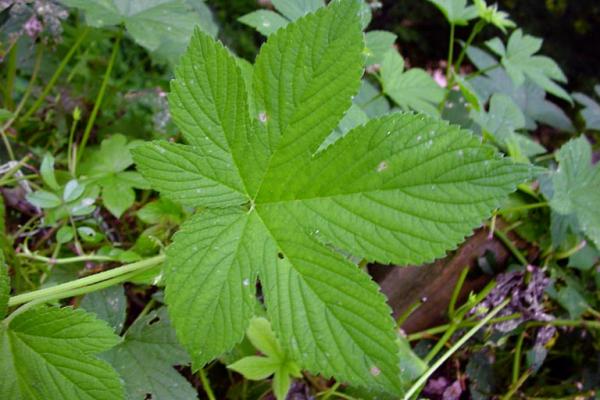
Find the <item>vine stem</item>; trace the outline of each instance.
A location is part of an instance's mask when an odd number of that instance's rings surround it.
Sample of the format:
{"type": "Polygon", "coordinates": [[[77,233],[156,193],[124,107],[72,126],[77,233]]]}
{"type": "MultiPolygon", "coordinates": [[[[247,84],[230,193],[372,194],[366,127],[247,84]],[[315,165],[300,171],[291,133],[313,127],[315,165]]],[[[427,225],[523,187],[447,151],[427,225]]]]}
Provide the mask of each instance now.
{"type": "Polygon", "coordinates": [[[68,297],[72,297],[74,290],[88,287],[97,283],[107,281],[117,277],[111,284],[115,284],[128,279],[152,267],[161,264],[165,259],[165,255],[162,254],[157,256],[92,275],[62,284],[47,288],[25,293],[10,297],[8,304],[10,307],[42,299],[58,299],[68,297]]]}
{"type": "Polygon", "coordinates": [[[58,259],[49,257],[42,256],[30,253],[17,253],[16,256],[21,258],[25,258],[38,261],[45,262],[51,265],[61,265],[89,261],[117,261],[112,257],[108,256],[94,255],[87,255],[71,257],[61,258],[58,259]]]}
{"type": "Polygon", "coordinates": [[[453,69],[454,41],[455,43],[455,24],[451,22],[450,26],[450,30],[449,47],[448,54],[447,67],[446,74],[447,88],[451,88],[451,80],[453,69]]]}
{"type": "Polygon", "coordinates": [[[430,367],[425,372],[409,389],[406,393],[403,399],[408,400],[412,398],[420,389],[431,375],[441,366],[461,347],[485,325],[491,320],[509,303],[510,299],[507,299],[496,307],[484,318],[476,325],[471,329],[462,337],[430,367]]]}
{"type": "Polygon", "coordinates": [[[30,118],[39,108],[47,96],[54,87],[57,81],[62,74],[65,68],[86,37],[90,29],[86,26],[83,31],[64,57],[40,95],[34,103],[23,116],[22,119],[24,121],[30,118]]]}
{"type": "Polygon", "coordinates": [[[78,164],[81,159],[93,127],[107,88],[110,77],[120,46],[122,35],[122,31],[119,31],[114,44],[108,66],[107,66],[100,89],[96,98],[94,106],[88,120],[78,151],[76,159],[78,164]]]}
{"type": "MultiPolygon", "coordinates": [[[[407,340],[412,341],[420,340],[426,337],[430,336],[444,332],[449,329],[451,324],[446,324],[428,329],[423,331],[408,335],[407,340]]],[[[523,314],[517,313],[511,315],[495,318],[489,321],[490,324],[494,324],[521,318],[523,314]]],[[[463,321],[458,327],[459,329],[471,327],[475,326],[479,322],[473,321],[463,321]]]]}
{"type": "Polygon", "coordinates": [[[199,372],[199,376],[201,380],[202,386],[209,400],[216,400],[214,393],[210,385],[210,382],[206,374],[205,369],[200,369],[199,372]]]}
{"type": "Polygon", "coordinates": [[[459,55],[454,65],[455,71],[459,71],[465,56],[467,50],[470,46],[476,37],[486,25],[486,21],[480,19],[475,25],[472,30],[459,55]]]}

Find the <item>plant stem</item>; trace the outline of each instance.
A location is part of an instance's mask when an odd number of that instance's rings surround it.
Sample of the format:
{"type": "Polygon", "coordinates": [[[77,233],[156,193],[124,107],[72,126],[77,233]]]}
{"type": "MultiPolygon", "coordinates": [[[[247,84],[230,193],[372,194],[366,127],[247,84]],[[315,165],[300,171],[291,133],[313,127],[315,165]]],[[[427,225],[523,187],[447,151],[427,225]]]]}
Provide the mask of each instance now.
{"type": "Polygon", "coordinates": [[[559,260],[571,257],[574,254],[578,252],[582,249],[587,245],[587,241],[583,240],[572,248],[562,252],[554,254],[554,259],[559,260]]]}
{"type": "Polygon", "coordinates": [[[495,230],[494,235],[508,248],[513,255],[523,266],[527,266],[529,263],[523,255],[512,242],[505,233],[499,230],[495,230]]]}
{"type": "Polygon", "coordinates": [[[35,102],[27,112],[23,115],[22,120],[26,120],[30,118],[39,108],[47,96],[54,87],[58,79],[61,75],[67,65],[83,41],[86,37],[89,31],[89,27],[86,26],[83,31],[62,60],[58,67],[55,71],[51,78],[35,102]]]}
{"type": "Polygon", "coordinates": [[[515,348],[515,354],[513,359],[512,378],[512,383],[513,385],[517,383],[519,379],[521,366],[521,357],[523,344],[526,332],[526,328],[519,336],[515,348]]]}
{"type": "Polygon", "coordinates": [[[16,296],[10,297],[9,302],[9,306],[16,306],[24,303],[57,295],[62,296],[72,290],[81,288],[116,277],[121,277],[120,281],[130,277],[129,273],[134,272],[139,273],[159,264],[165,260],[165,256],[161,254],[157,256],[92,275],[62,284],[47,288],[21,294],[16,296]]]}
{"type": "Polygon", "coordinates": [[[449,47],[448,54],[447,67],[446,74],[447,88],[451,89],[451,79],[453,75],[453,57],[454,53],[455,31],[455,27],[454,23],[450,23],[450,30],[449,47]]]}
{"type": "Polygon", "coordinates": [[[205,392],[209,400],[216,400],[214,393],[210,385],[208,378],[204,369],[200,369],[198,373],[200,377],[202,384],[203,389],[205,392]]]}
{"type": "Polygon", "coordinates": [[[463,47],[455,63],[454,68],[457,71],[459,71],[463,61],[466,54],[466,51],[470,46],[475,38],[481,31],[486,24],[485,20],[479,20],[475,25],[463,47]]]}
{"type": "Polygon", "coordinates": [[[548,202],[537,202],[539,203],[534,203],[521,206],[512,207],[501,209],[500,209],[499,213],[502,214],[519,211],[540,208],[548,207],[549,206],[548,202]]]}
{"type": "MultiPolygon", "coordinates": [[[[430,328],[426,330],[412,334],[408,335],[407,339],[410,341],[420,340],[426,337],[440,333],[445,332],[450,326],[450,324],[445,324],[436,327],[430,328]]],[[[511,314],[511,315],[495,318],[489,321],[490,324],[494,324],[520,318],[523,316],[519,313],[511,314]]],[[[471,327],[476,325],[479,321],[464,321],[459,325],[459,329],[471,327]]]]}
{"type": "Polygon", "coordinates": [[[425,383],[430,376],[463,345],[485,325],[509,303],[509,298],[495,308],[484,318],[476,325],[471,329],[459,340],[443,355],[430,367],[425,372],[410,388],[406,393],[403,400],[408,400],[412,398],[412,396],[416,394],[425,383]]]}
{"type": "Polygon", "coordinates": [[[5,86],[3,92],[4,98],[4,102],[6,109],[10,110],[14,110],[14,103],[12,98],[14,87],[14,83],[16,75],[17,65],[17,42],[15,41],[9,53],[9,57],[7,63],[7,77],[5,86]]]}
{"type": "Polygon", "coordinates": [[[401,327],[411,314],[423,304],[423,300],[418,300],[418,301],[414,303],[403,313],[399,316],[396,322],[397,327],[401,327]]]}
{"type": "Polygon", "coordinates": [[[531,373],[530,369],[524,372],[524,373],[510,388],[508,392],[500,399],[503,400],[508,400],[513,399],[516,392],[523,384],[526,380],[531,374],[531,373]]]}
{"type": "Polygon", "coordinates": [[[460,275],[456,283],[449,303],[448,310],[448,316],[451,320],[455,314],[455,307],[462,288],[464,284],[466,278],[470,269],[469,266],[465,266],[460,275]]]}
{"type": "Polygon", "coordinates": [[[491,71],[500,67],[502,65],[499,63],[492,65],[483,69],[477,71],[470,74],[465,77],[465,80],[469,80],[486,73],[491,71]]]}
{"type": "Polygon", "coordinates": [[[17,257],[25,258],[33,260],[45,262],[51,265],[61,265],[89,261],[117,261],[112,257],[108,256],[94,255],[87,255],[71,257],[61,258],[59,259],[51,258],[30,253],[16,253],[17,257]]]}
{"type": "Polygon", "coordinates": [[[79,163],[83,154],[96,118],[104,97],[108,84],[112,70],[113,69],[118,52],[122,35],[122,31],[119,31],[114,44],[108,66],[107,66],[100,89],[96,98],[94,106],[90,115],[81,141],[76,159],[79,163]]]}

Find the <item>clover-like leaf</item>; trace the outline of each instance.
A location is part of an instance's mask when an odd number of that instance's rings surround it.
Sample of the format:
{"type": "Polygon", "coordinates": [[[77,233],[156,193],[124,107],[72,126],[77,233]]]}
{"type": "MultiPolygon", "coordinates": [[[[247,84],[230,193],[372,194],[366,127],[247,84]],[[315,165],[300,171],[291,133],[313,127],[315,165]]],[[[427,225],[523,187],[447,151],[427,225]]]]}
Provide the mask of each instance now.
{"type": "Polygon", "coordinates": [[[130,153],[130,147],[135,146],[134,142],[128,144],[125,136],[117,134],[102,141],[100,148],[91,150],[79,169],[80,173],[87,176],[91,180],[102,187],[102,199],[104,206],[118,219],[135,202],[135,193],[134,188],[141,189],[148,189],[148,184],[138,172],[125,170],[134,163],[130,153]]]}
{"type": "Polygon", "coordinates": [[[322,151],[317,151],[342,118],[359,88],[363,71],[363,37],[359,20],[360,3],[350,0],[334,2],[272,34],[257,56],[250,85],[246,85],[238,62],[222,45],[197,31],[176,73],[169,99],[172,114],[189,145],[155,142],[133,149],[134,159],[141,172],[164,196],[201,209],[180,227],[167,251],[166,300],[179,339],[190,353],[195,369],[225,352],[241,340],[255,307],[256,278],[260,280],[267,311],[281,345],[303,368],[361,386],[394,392],[402,392],[397,335],[391,311],[374,281],[347,258],[347,254],[386,263],[415,264],[438,258],[462,241],[518,184],[530,176],[530,168],[500,157],[492,146],[485,146],[469,132],[423,115],[393,114],[356,127],[322,151]]]}
{"type": "Polygon", "coordinates": [[[174,62],[183,53],[195,26],[199,26],[206,32],[214,36],[217,30],[207,7],[199,0],[60,0],[67,6],[79,8],[85,13],[87,23],[95,27],[100,27],[123,24],[136,42],[150,51],[154,52],[167,61],[174,62]]]}
{"type": "Polygon", "coordinates": [[[548,57],[535,54],[541,49],[543,40],[523,33],[520,29],[516,29],[511,35],[506,46],[500,39],[496,38],[489,40],[486,44],[493,52],[502,57],[501,61],[508,74],[516,85],[520,87],[525,81],[526,76],[546,91],[566,100],[572,102],[570,95],[556,82],[564,83],[568,80],[562,71],[555,61],[548,57]]]}
{"type": "Polygon", "coordinates": [[[105,323],[96,319],[82,310],[75,310],[68,308],[51,308],[41,307],[26,311],[14,317],[10,322],[0,323],[0,392],[3,398],[19,400],[72,399],[109,400],[123,398],[123,388],[119,377],[109,364],[94,356],[118,344],[119,339],[105,323]]]}
{"type": "Polygon", "coordinates": [[[559,168],[552,176],[552,193],[548,194],[551,198],[550,204],[553,210],[562,215],[572,215],[576,218],[579,229],[592,240],[596,246],[600,246],[600,215],[597,210],[600,203],[600,165],[592,165],[592,151],[591,146],[586,138],[582,137],[570,141],[561,148],[557,156],[559,168]]]}

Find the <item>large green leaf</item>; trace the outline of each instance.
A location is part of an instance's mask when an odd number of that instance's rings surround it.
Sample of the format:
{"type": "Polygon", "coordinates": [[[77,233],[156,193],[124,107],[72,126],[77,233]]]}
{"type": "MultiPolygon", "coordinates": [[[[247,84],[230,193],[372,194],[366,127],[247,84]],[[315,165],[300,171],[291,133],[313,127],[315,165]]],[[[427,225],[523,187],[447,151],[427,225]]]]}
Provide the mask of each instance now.
{"type": "MultiPolygon", "coordinates": [[[[584,109],[580,112],[585,122],[586,128],[592,130],[600,130],[600,104],[590,97],[582,93],[576,93],[572,96],[578,103],[584,106],[584,109]]],[[[595,85],[595,91],[597,96],[600,97],[600,85],[595,85]]]]}
{"type": "Polygon", "coordinates": [[[427,72],[416,67],[406,71],[404,69],[404,61],[399,53],[395,50],[390,50],[383,57],[383,61],[381,67],[381,80],[384,93],[403,109],[410,109],[432,115],[440,115],[437,106],[444,98],[444,91],[427,72]]]}
{"type": "Polygon", "coordinates": [[[517,184],[529,177],[529,166],[513,164],[468,132],[422,115],[394,114],[354,128],[324,150],[317,150],[339,123],[359,88],[363,62],[363,40],[358,16],[360,4],[353,1],[333,1],[329,6],[302,18],[271,35],[256,60],[249,96],[237,61],[222,46],[201,33],[195,35],[176,75],[170,100],[172,114],[191,146],[157,142],[134,149],[134,159],[144,175],[163,195],[186,200],[187,204],[205,207],[183,225],[168,250],[166,300],[180,341],[189,350],[195,369],[229,349],[242,338],[254,308],[256,275],[260,280],[267,310],[281,344],[305,369],[363,386],[400,393],[403,379],[399,366],[399,350],[391,312],[376,284],[345,256],[349,253],[369,260],[407,264],[424,262],[443,255],[470,234],[517,184]]]}
{"type": "Polygon", "coordinates": [[[600,204],[600,165],[592,165],[592,149],[586,138],[582,137],[570,141],[561,148],[557,156],[559,168],[552,176],[553,189],[550,205],[557,212],[563,215],[574,215],[577,219],[578,225],[582,232],[592,240],[596,246],[600,246],[600,213],[598,213],[598,204],[600,204]]]}
{"type": "Polygon", "coordinates": [[[165,310],[161,309],[157,312],[151,312],[147,315],[135,321],[125,334],[121,343],[102,356],[117,370],[125,383],[127,399],[138,400],[147,398],[158,399],[181,400],[195,399],[198,395],[191,384],[172,367],[176,365],[186,365],[189,361],[189,357],[178,343],[174,332],[169,323],[165,310]]]}
{"type": "Polygon", "coordinates": [[[94,318],[82,310],[75,310],[68,308],[52,308],[40,307],[20,313],[8,325],[6,321],[0,324],[0,392],[3,398],[14,400],[79,399],[94,400],[112,400],[122,398],[124,394],[120,378],[109,364],[96,358],[95,355],[109,349],[118,343],[119,339],[105,323],[94,318]]]}
{"type": "Polygon", "coordinates": [[[119,285],[115,285],[102,290],[87,294],[81,302],[80,307],[91,313],[95,314],[97,318],[105,321],[113,328],[116,333],[120,333],[124,326],[126,316],[127,302],[124,291],[123,286],[119,285]]]}
{"type": "Polygon", "coordinates": [[[502,57],[501,61],[508,74],[518,87],[525,82],[525,77],[527,77],[548,92],[566,100],[571,102],[571,97],[557,82],[564,83],[567,81],[566,77],[555,61],[550,58],[545,56],[535,55],[541,48],[543,40],[523,33],[520,29],[513,31],[506,46],[500,39],[495,38],[486,42],[487,46],[495,53],[502,57]]]}
{"type": "Polygon", "coordinates": [[[217,30],[208,9],[201,0],[61,0],[65,5],[82,9],[86,16],[86,20],[91,26],[100,27],[123,24],[137,43],[168,61],[175,62],[184,50],[196,25],[200,26],[205,32],[215,35],[217,30]]]}

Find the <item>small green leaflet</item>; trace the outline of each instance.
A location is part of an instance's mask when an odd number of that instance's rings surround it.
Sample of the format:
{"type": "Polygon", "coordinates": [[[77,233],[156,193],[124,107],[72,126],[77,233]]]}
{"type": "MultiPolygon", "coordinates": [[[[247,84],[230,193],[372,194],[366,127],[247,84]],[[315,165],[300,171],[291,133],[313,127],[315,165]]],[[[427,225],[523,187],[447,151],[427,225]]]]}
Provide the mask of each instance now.
{"type": "Polygon", "coordinates": [[[60,0],[67,6],[79,8],[85,13],[87,23],[94,27],[102,27],[123,24],[136,42],[150,51],[155,53],[166,61],[175,62],[184,50],[195,26],[199,26],[206,32],[214,36],[217,32],[217,27],[213,21],[210,12],[202,0],[60,0]]]}
{"type": "Polygon", "coordinates": [[[522,85],[527,77],[548,92],[553,94],[570,102],[572,101],[570,95],[560,86],[555,82],[565,83],[567,80],[565,75],[555,61],[550,58],[545,56],[535,55],[541,48],[543,40],[523,33],[520,29],[516,29],[511,35],[506,46],[499,38],[494,38],[486,42],[486,45],[495,53],[501,57],[502,64],[513,81],[518,86],[522,85]]]}
{"type": "Polygon", "coordinates": [[[117,134],[102,141],[100,148],[89,152],[84,162],[79,169],[80,173],[102,187],[102,200],[105,207],[118,219],[135,202],[135,195],[134,188],[141,189],[147,189],[148,185],[141,175],[134,171],[125,171],[134,163],[129,150],[135,143],[128,144],[125,136],[117,134]]]}
{"type": "Polygon", "coordinates": [[[111,400],[123,398],[124,394],[120,378],[108,363],[94,356],[109,349],[118,343],[119,339],[105,323],[96,319],[82,310],[74,310],[70,308],[40,307],[23,312],[9,322],[0,323],[0,392],[4,398],[14,400],[80,399],[93,400],[111,400]]]}
{"type": "MultiPolygon", "coordinates": [[[[240,17],[238,20],[243,23],[254,28],[263,35],[268,36],[279,29],[309,13],[314,12],[325,6],[324,0],[273,0],[271,2],[277,12],[269,10],[257,10],[240,17]]],[[[370,22],[372,17],[370,5],[366,0],[361,0],[361,9],[359,14],[363,30],[370,22]]]]}
{"type": "MultiPolygon", "coordinates": [[[[588,96],[584,94],[580,93],[576,93],[572,96],[578,103],[584,106],[584,109],[580,112],[585,122],[586,129],[593,130],[600,130],[600,104],[588,96]]],[[[596,85],[594,89],[595,89],[596,94],[600,99],[600,85],[596,85]]]]}
{"type": "Polygon", "coordinates": [[[383,92],[387,95],[404,110],[410,109],[439,117],[439,113],[437,106],[444,98],[444,89],[439,86],[427,72],[419,68],[415,68],[405,71],[405,65],[402,56],[395,50],[390,50],[383,57],[383,61],[381,67],[381,80],[383,88],[383,92]]]}
{"type": "Polygon", "coordinates": [[[342,119],[361,83],[364,44],[359,19],[360,4],[353,1],[336,1],[272,34],[257,56],[251,85],[246,85],[236,59],[219,43],[197,31],[176,72],[169,97],[171,113],[189,145],[152,142],[132,150],[139,170],[164,197],[203,209],[184,222],[167,251],[166,300],[178,337],[190,354],[196,369],[235,346],[243,337],[256,305],[256,279],[260,279],[268,315],[282,346],[302,368],[360,386],[396,393],[402,392],[397,335],[389,306],[373,281],[336,248],[368,260],[404,265],[421,263],[442,256],[464,239],[516,186],[530,176],[530,166],[513,164],[468,132],[422,115],[394,114],[371,121],[352,130],[321,152],[316,151],[342,119]]]}
{"type": "MultiPolygon", "coordinates": [[[[10,284],[8,274],[7,266],[6,266],[3,252],[0,248],[0,320],[2,320],[6,315],[8,308],[8,303],[10,291],[10,284]]],[[[0,236],[4,234],[3,232],[0,232],[0,236]]]]}
{"type": "Polygon", "coordinates": [[[591,145],[583,135],[581,138],[571,140],[560,149],[557,155],[559,167],[552,175],[552,191],[550,204],[553,210],[562,215],[574,215],[577,219],[578,225],[582,232],[592,240],[596,246],[600,246],[600,214],[597,209],[600,202],[600,165],[592,166],[592,152],[591,145]]]}
{"type": "Polygon", "coordinates": [[[390,32],[386,31],[375,30],[365,33],[365,52],[367,56],[366,65],[382,64],[385,54],[392,49],[397,37],[396,35],[390,32]]]}
{"type": "Polygon", "coordinates": [[[432,3],[438,7],[438,8],[444,15],[450,24],[455,25],[467,25],[469,21],[477,17],[478,15],[478,9],[473,5],[467,6],[467,0],[428,0],[432,3]]]}
{"type": "Polygon", "coordinates": [[[291,383],[291,377],[301,378],[301,371],[298,366],[281,347],[271,328],[269,321],[261,317],[256,317],[251,320],[247,333],[248,338],[255,348],[265,355],[263,356],[252,356],[244,357],[227,367],[241,374],[248,379],[255,380],[264,380],[273,374],[273,391],[277,399],[286,399],[287,394],[291,383]]]}
{"type": "Polygon", "coordinates": [[[166,311],[163,307],[158,311],[153,311],[135,321],[125,334],[121,343],[101,356],[115,368],[125,382],[126,398],[130,400],[138,400],[148,398],[148,394],[153,399],[186,400],[197,398],[197,393],[190,383],[173,368],[174,365],[184,365],[189,363],[189,357],[177,342],[174,332],[169,323],[166,311]]]}

